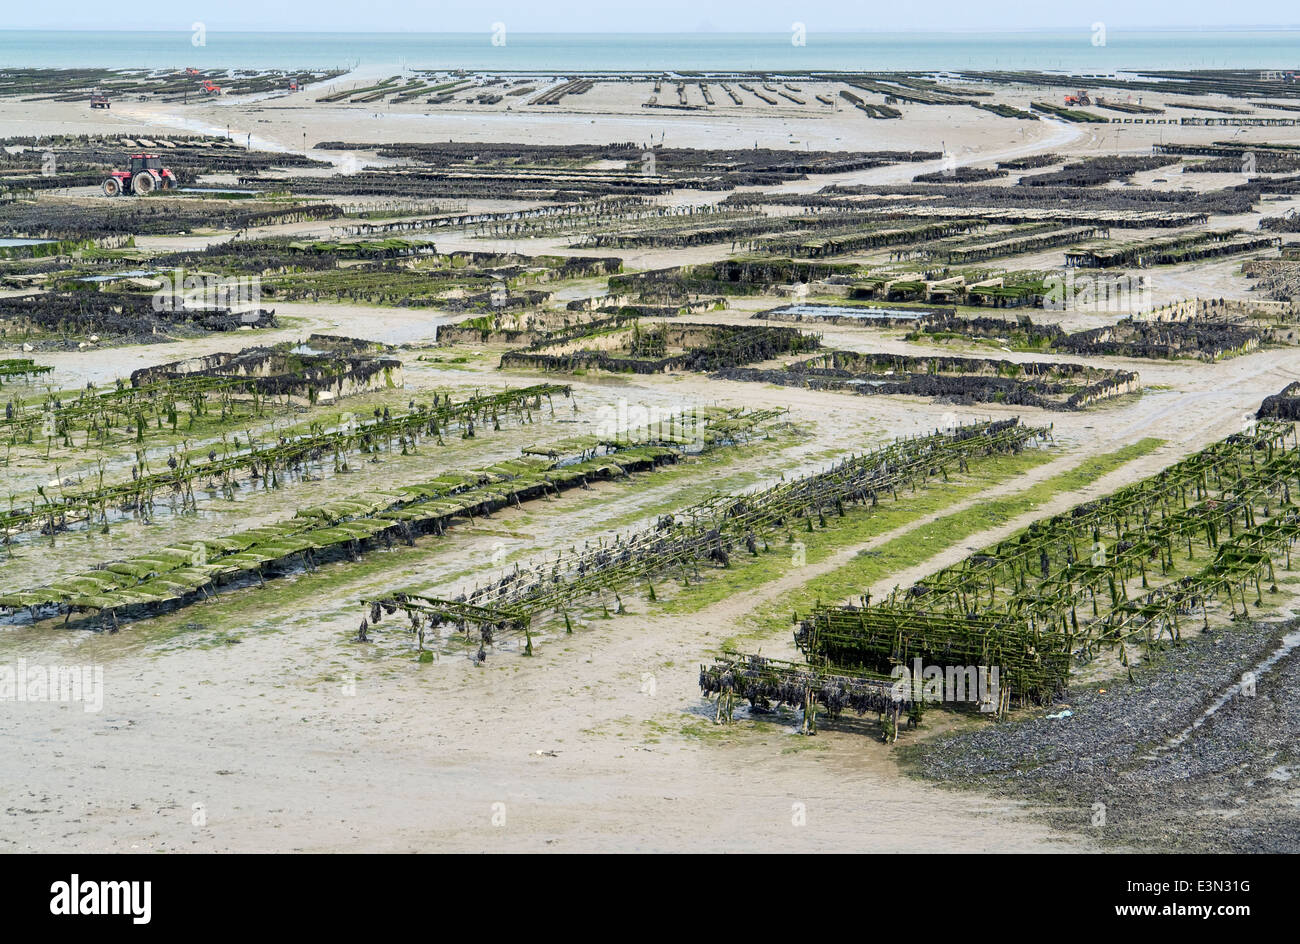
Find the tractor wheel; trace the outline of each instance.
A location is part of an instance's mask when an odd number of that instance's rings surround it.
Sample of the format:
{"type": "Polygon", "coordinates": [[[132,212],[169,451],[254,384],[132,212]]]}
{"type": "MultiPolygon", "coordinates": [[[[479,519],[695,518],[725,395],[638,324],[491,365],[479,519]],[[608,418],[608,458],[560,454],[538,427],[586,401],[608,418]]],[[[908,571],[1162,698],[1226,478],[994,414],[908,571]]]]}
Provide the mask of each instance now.
{"type": "Polygon", "coordinates": [[[173,183],[171,179],[163,176],[158,183],[159,189],[165,191],[173,189],[173,183]]]}
{"type": "Polygon", "coordinates": [[[105,179],[102,184],[101,188],[105,196],[114,197],[120,194],[122,189],[120,181],[116,178],[111,177],[105,179]]]}
{"type": "Polygon", "coordinates": [[[132,184],[133,192],[138,195],[146,195],[150,193],[155,189],[156,183],[152,175],[146,171],[135,174],[132,184]]]}

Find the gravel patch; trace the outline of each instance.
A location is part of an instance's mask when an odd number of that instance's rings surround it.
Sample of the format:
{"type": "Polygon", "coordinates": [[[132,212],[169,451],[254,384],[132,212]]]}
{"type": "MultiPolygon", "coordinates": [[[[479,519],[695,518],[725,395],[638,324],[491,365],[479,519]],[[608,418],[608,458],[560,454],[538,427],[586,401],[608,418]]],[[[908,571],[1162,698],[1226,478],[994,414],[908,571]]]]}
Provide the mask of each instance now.
{"type": "Polygon", "coordinates": [[[1300,703],[1300,622],[1236,624],[1163,650],[1132,671],[1133,678],[1074,690],[1066,701],[1033,720],[1009,722],[903,747],[899,755],[910,772],[927,779],[1034,802],[1041,816],[1056,826],[1137,851],[1222,852],[1300,852],[1300,703]],[[1067,718],[1047,719],[1065,708],[1074,713],[1067,718]]]}

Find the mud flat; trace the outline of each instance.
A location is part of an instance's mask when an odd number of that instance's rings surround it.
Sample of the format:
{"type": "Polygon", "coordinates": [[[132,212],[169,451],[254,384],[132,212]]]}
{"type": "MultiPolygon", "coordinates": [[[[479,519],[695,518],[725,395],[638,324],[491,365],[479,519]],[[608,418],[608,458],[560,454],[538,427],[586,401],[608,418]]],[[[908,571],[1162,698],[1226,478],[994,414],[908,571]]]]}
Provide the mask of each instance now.
{"type": "MultiPolygon", "coordinates": [[[[475,75],[213,76],[230,94],[186,98],[202,76],[158,75],[105,110],[88,108],[93,69],[32,97],[0,83],[0,477],[0,667],[101,666],[101,710],[49,699],[0,704],[6,738],[0,851],[610,851],[1047,851],[1205,849],[1296,851],[1292,624],[1299,585],[1290,567],[1241,543],[1297,524],[1295,440],[1297,126],[1255,123],[1246,99],[1293,99],[1292,90],[1208,75],[1140,78],[1145,105],[1064,110],[1060,93],[1093,83],[1046,74],[574,76],[475,75]],[[844,639],[907,587],[933,586],[902,601],[944,624],[930,641],[975,644],[966,572],[1002,655],[1052,653],[1055,671],[998,719],[937,708],[889,744],[870,714],[826,712],[816,734],[785,695],[725,725],[699,686],[701,664],[737,647],[776,662],[799,654],[800,615],[830,610],[844,639]],[[1093,593],[1077,600],[1086,635],[994,622],[1015,596],[1050,614],[1056,577],[1085,575],[1106,600],[1105,567],[1177,632],[1166,646],[1113,598],[1103,627],[1093,593]],[[1105,497],[1213,449],[1213,495],[1169,494],[1114,522],[1105,497]],[[97,183],[136,150],[157,151],[183,183],[175,192],[107,199],[97,183]],[[1162,565],[1139,537],[1168,517],[1198,541],[1207,520],[1232,540],[1231,580],[1212,582],[1219,539],[1162,565]],[[1198,634],[1178,589],[1209,565],[1213,629],[1198,634]],[[1011,448],[967,458],[942,442],[969,429],[1013,430],[1011,448]],[[1111,563],[1089,563],[1094,525],[1116,543],[1111,563]],[[1038,554],[1017,558],[1012,544],[1039,521],[1038,554]],[[1242,430],[1284,424],[1284,433],[1253,447],[1242,430]],[[1253,696],[1232,688],[1253,668],[1253,696]]],[[[870,696],[896,650],[875,636],[852,643],[880,659],[847,687],[870,696]]]]}

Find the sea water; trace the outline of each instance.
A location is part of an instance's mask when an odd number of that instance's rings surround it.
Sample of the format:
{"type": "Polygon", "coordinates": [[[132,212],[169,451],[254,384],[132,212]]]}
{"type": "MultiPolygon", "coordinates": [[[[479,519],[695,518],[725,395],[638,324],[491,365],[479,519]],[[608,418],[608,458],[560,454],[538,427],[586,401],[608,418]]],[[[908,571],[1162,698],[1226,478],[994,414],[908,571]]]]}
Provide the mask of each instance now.
{"type": "Polygon", "coordinates": [[[899,70],[1065,70],[1097,75],[1143,70],[1222,69],[1300,70],[1300,30],[1276,29],[1131,31],[1111,29],[1100,46],[1089,28],[1070,31],[972,32],[807,32],[802,46],[792,42],[792,33],[507,33],[502,44],[493,44],[493,32],[458,33],[234,32],[206,29],[199,46],[189,31],[72,31],[0,30],[0,68],[131,68],[152,69],[211,68],[304,69],[383,67],[442,70],[457,69],[567,73],[650,70],[738,71],[899,70]]]}

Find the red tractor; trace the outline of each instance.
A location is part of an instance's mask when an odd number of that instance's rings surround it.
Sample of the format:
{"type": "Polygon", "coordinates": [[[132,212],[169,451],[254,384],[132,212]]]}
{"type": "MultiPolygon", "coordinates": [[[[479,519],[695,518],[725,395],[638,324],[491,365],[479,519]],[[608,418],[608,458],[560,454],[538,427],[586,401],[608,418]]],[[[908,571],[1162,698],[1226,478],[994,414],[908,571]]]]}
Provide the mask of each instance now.
{"type": "Polygon", "coordinates": [[[156,155],[144,154],[130,156],[130,170],[113,170],[101,185],[105,195],[111,197],[124,193],[140,195],[146,195],[156,190],[168,190],[176,188],[178,184],[176,177],[169,169],[163,167],[161,158],[156,155]]]}

